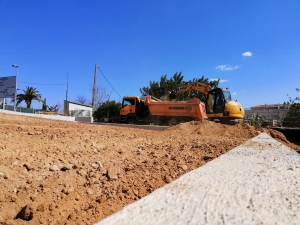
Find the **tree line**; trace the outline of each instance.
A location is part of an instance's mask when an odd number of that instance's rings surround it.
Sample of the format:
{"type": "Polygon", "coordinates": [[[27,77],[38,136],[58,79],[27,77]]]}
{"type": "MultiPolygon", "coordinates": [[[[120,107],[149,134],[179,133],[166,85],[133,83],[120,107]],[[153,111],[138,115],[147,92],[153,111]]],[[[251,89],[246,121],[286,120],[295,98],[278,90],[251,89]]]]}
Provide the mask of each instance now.
{"type": "MultiPolygon", "coordinates": [[[[198,82],[206,84],[212,86],[218,85],[219,80],[210,80],[206,78],[203,76],[199,78],[194,78],[190,80],[186,81],[184,81],[184,77],[181,72],[177,72],[169,79],[168,80],[167,75],[163,75],[160,77],[160,81],[150,81],[149,86],[147,86],[140,88],[140,93],[143,95],[150,95],[160,99],[163,96],[169,91],[173,91],[176,92],[182,86],[188,83],[194,82],[198,82]]],[[[204,94],[194,90],[191,90],[191,91],[179,94],[177,97],[178,100],[187,100],[192,98],[195,97],[199,98],[200,100],[204,102],[206,97],[204,94]]]]}
{"type": "MultiPolygon", "coordinates": [[[[42,103],[42,110],[47,111],[58,111],[58,104],[55,106],[48,106],[46,102],[46,99],[42,99],[42,96],[36,88],[32,87],[26,86],[26,89],[23,89],[23,93],[19,94],[17,94],[16,99],[16,106],[18,106],[24,101],[26,105],[27,108],[31,108],[32,102],[33,101],[35,100],[42,103]]],[[[11,102],[14,103],[15,101],[14,97],[13,99],[12,97],[11,102]]]]}

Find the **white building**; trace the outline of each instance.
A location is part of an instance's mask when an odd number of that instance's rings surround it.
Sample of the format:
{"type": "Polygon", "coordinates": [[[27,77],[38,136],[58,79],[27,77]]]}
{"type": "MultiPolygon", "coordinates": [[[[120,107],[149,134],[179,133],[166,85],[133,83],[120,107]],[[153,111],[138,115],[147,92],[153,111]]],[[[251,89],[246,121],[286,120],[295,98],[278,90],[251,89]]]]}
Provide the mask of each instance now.
{"type": "Polygon", "coordinates": [[[252,116],[260,116],[266,120],[280,120],[284,118],[290,107],[290,105],[288,104],[264,104],[266,105],[261,105],[250,107],[250,109],[245,109],[245,118],[248,118],[252,116]]]}
{"type": "Polygon", "coordinates": [[[93,108],[89,105],[85,105],[73,102],[67,101],[65,99],[64,104],[64,113],[68,115],[77,118],[74,120],[78,121],[87,122],[93,122],[93,116],[92,118],[93,108]]]}

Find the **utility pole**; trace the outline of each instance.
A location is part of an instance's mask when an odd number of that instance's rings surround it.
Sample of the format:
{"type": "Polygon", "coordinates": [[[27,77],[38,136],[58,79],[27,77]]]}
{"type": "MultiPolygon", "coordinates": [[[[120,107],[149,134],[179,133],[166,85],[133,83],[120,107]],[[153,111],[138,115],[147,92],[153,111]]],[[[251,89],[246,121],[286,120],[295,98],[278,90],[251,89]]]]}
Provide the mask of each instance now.
{"type": "Polygon", "coordinates": [[[18,65],[13,64],[12,67],[15,68],[16,68],[16,82],[15,87],[14,102],[14,111],[16,111],[16,107],[17,109],[16,104],[17,97],[16,99],[17,95],[17,85],[18,71],[18,65]]]}
{"type": "Polygon", "coordinates": [[[94,112],[95,97],[96,93],[96,85],[97,75],[98,63],[95,64],[94,77],[93,91],[92,96],[92,108],[94,112]]]}
{"type": "Polygon", "coordinates": [[[66,103],[68,99],[68,73],[67,76],[67,84],[66,97],[66,103]]]}

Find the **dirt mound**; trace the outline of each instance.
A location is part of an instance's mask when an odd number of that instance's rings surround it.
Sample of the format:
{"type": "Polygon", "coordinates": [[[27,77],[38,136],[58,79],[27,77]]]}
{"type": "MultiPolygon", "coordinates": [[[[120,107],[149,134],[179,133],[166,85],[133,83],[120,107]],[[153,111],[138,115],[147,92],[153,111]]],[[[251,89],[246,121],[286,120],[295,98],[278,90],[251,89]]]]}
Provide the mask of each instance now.
{"type": "MultiPolygon", "coordinates": [[[[244,124],[229,126],[207,121],[180,124],[163,131],[155,131],[118,127],[67,122],[0,114],[0,224],[92,224],[118,211],[126,205],[139,199],[186,173],[203,165],[217,157],[242,144],[259,133],[265,130],[244,124]]],[[[266,130],[272,137],[285,141],[284,137],[278,131],[266,130]]]]}
{"type": "Polygon", "coordinates": [[[174,131],[183,132],[187,134],[196,134],[196,133],[200,134],[204,133],[209,134],[213,132],[217,132],[218,131],[224,127],[225,126],[214,122],[203,120],[205,121],[193,121],[179,124],[168,128],[168,131],[174,131]]]}
{"type": "Polygon", "coordinates": [[[285,136],[285,135],[278,131],[271,129],[267,128],[269,129],[265,129],[265,132],[269,134],[272,137],[277,140],[281,142],[288,143],[290,143],[285,136]]]}
{"type": "Polygon", "coordinates": [[[262,128],[258,127],[251,126],[248,124],[243,123],[239,123],[235,125],[226,125],[209,121],[203,120],[205,121],[193,121],[179,124],[175,126],[169,128],[168,131],[192,135],[199,134],[197,135],[210,136],[230,137],[243,138],[248,138],[246,139],[252,138],[256,136],[260,133],[265,131],[262,128]]]}

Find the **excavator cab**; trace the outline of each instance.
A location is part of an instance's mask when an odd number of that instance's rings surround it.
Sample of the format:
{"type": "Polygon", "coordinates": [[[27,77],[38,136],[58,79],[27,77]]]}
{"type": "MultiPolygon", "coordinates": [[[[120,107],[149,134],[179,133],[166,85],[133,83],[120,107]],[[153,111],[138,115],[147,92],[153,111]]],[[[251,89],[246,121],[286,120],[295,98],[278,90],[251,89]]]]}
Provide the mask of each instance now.
{"type": "Polygon", "coordinates": [[[229,90],[228,89],[227,87],[226,89],[221,90],[223,91],[223,94],[226,102],[232,101],[231,94],[229,90]]]}
{"type": "MultiPolygon", "coordinates": [[[[206,101],[206,113],[208,114],[223,113],[225,108],[225,104],[227,99],[225,97],[222,89],[218,88],[217,88],[208,92],[207,98],[206,101]]],[[[230,96],[230,92],[228,92],[229,94],[228,99],[230,96]]]]}

